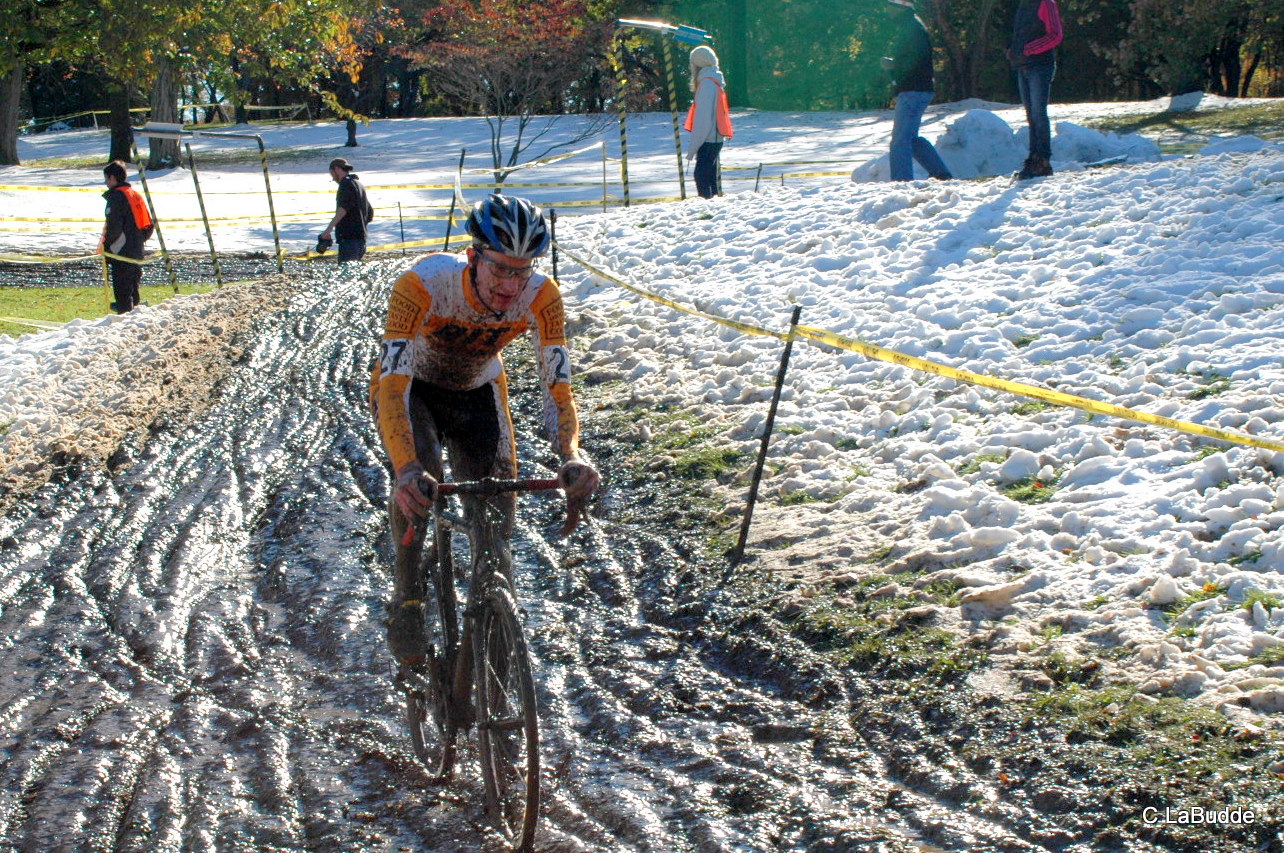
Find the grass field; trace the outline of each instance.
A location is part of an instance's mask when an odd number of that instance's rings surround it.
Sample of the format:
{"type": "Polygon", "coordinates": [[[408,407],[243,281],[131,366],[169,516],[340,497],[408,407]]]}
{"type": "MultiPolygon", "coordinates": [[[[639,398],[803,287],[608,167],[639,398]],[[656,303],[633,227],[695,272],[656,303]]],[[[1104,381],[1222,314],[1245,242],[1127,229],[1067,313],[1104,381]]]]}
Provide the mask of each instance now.
{"type": "MultiPolygon", "coordinates": [[[[40,323],[62,324],[74,319],[96,319],[110,313],[109,304],[112,300],[109,289],[101,285],[86,287],[19,288],[0,288],[0,318],[19,318],[40,323]]],[[[155,304],[176,295],[171,286],[142,286],[140,292],[142,301],[155,304]]],[[[40,331],[39,327],[15,323],[0,319],[0,334],[15,336],[40,331]]],[[[202,285],[180,285],[180,295],[207,292],[214,289],[214,284],[202,285]]]]}

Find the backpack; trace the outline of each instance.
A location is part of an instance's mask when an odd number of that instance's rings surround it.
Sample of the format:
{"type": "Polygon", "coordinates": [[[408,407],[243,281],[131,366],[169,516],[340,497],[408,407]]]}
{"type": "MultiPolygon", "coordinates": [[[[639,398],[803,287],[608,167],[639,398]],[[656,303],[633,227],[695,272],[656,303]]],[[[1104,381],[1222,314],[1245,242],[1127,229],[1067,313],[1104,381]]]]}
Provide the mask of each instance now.
{"type": "Polygon", "coordinates": [[[142,242],[150,240],[155,230],[155,226],[145,201],[138,193],[128,186],[120,186],[120,190],[128,202],[134,220],[134,224],[140,235],[142,242]]]}

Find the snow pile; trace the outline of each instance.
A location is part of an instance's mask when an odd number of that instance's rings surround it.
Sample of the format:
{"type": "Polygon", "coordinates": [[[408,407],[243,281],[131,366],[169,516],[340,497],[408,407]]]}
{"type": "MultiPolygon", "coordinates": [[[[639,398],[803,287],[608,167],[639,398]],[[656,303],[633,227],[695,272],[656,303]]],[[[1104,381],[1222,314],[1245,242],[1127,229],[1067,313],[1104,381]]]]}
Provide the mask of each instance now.
{"type": "Polygon", "coordinates": [[[127,438],[140,432],[164,416],[203,408],[214,381],[241,354],[237,335],[257,319],[283,305],[293,289],[285,278],[278,277],[255,283],[233,285],[203,296],[178,296],[153,307],[141,307],[127,315],[110,315],[95,321],[75,320],[57,330],[13,338],[0,337],[0,507],[47,480],[56,466],[74,460],[103,463],[127,438]]]}
{"type": "MultiPolygon", "coordinates": [[[[1284,225],[1277,212],[1284,153],[1275,149],[1248,156],[1196,158],[1055,176],[1012,193],[1006,183],[856,184],[638,211],[565,224],[562,239],[634,282],[733,319],[781,329],[792,305],[803,306],[802,322],[981,374],[1023,381],[1166,416],[1283,440],[1284,432],[1284,225]]],[[[1052,628],[1066,654],[1123,652],[1107,669],[1154,692],[1195,696],[1227,710],[1284,708],[1284,667],[1269,652],[1284,641],[1284,455],[1047,406],[845,353],[797,346],[763,488],[786,505],[761,510],[755,536],[764,559],[784,572],[863,576],[871,571],[958,586],[960,604],[940,617],[968,634],[991,632],[994,654],[1015,660],[1043,649],[1052,628]]],[[[597,378],[625,379],[641,418],[652,407],[695,406],[751,459],[780,343],[689,320],[590,279],[568,289],[603,327],[578,361],[597,378]]],[[[725,492],[738,502],[744,479],[725,492]]]]}
{"type": "MultiPolygon", "coordinates": [[[[1009,174],[1019,170],[1028,152],[1028,128],[1023,126],[1014,131],[1004,119],[988,109],[972,109],[948,124],[945,131],[935,142],[935,147],[956,178],[962,179],[1009,174]]],[[[1058,171],[1072,170],[1104,161],[1137,163],[1158,161],[1163,158],[1156,144],[1136,134],[1103,133],[1068,122],[1057,122],[1052,145],[1054,168],[1058,171]]],[[[852,181],[859,182],[890,180],[889,157],[885,154],[856,168],[852,173],[852,181]]],[[[924,179],[928,176],[920,165],[915,163],[915,178],[924,179]]]]}

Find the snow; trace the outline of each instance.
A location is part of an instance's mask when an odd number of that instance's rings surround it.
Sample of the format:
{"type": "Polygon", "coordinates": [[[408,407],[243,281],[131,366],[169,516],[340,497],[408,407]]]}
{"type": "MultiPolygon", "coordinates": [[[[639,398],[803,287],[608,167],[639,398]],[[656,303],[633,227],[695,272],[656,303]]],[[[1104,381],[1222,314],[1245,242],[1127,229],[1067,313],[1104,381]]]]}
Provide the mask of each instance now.
{"type": "MultiPolygon", "coordinates": [[[[890,113],[736,113],[737,135],[724,151],[726,197],[595,212],[591,205],[562,208],[558,239],[567,250],[637,285],[702,311],[780,331],[799,305],[803,323],[951,366],[1264,438],[1284,441],[1284,144],[1277,140],[1217,138],[1198,156],[1164,159],[1146,139],[1091,132],[1073,120],[1159,108],[1216,109],[1235,102],[1196,95],[1147,104],[1053,105],[1055,177],[1020,185],[1000,180],[851,182],[847,173],[876,179],[890,133],[890,113]],[[780,178],[783,172],[813,169],[796,161],[836,161],[838,176],[780,178]],[[752,192],[758,163],[771,179],[752,192]],[[1110,157],[1125,161],[1106,168],[1083,167],[1110,157]]],[[[798,343],[780,408],[757,540],[807,541],[825,570],[845,571],[882,546],[893,546],[878,571],[926,571],[965,590],[952,624],[958,630],[1002,629],[999,657],[1035,647],[1055,623],[1068,650],[1122,646],[1135,651],[1113,667],[1149,692],[1191,696],[1230,713],[1284,709],[1284,667],[1248,662],[1284,642],[1284,455],[1218,442],[1164,428],[1087,415],[815,345],[798,343]],[[1026,502],[1010,487],[1036,480],[1051,488],[1044,502],[1026,502]],[[772,499],[799,492],[817,500],[804,506],[775,506],[772,499]],[[1170,619],[1161,613],[1189,597],[1209,596],[1170,619]]],[[[781,344],[671,310],[588,274],[564,255],[560,278],[576,328],[579,372],[629,382],[642,437],[652,432],[648,411],[660,405],[690,407],[751,457],[756,448],[781,344]]],[[[259,128],[271,152],[294,151],[272,167],[285,243],[300,251],[323,225],[332,192],[324,167],[334,155],[354,160],[378,208],[373,244],[400,239],[396,211],[439,204],[449,193],[390,187],[450,181],[461,148],[481,152],[488,137],[480,119],[376,121],[360,131],[361,148],[343,149],[341,125],[259,128]]],[[[959,176],[1009,173],[1024,155],[1021,109],[974,101],[931,108],[923,126],[959,176]]],[[[171,316],[160,307],[0,342],[0,391],[7,420],[42,405],[31,374],[78,371],[74,341],[171,316]]],[[[635,195],[672,195],[675,158],[668,115],[630,117],[630,169],[635,195]]],[[[535,199],[600,201],[601,151],[517,175],[513,181],[584,181],[585,187],[520,189],[535,199]]],[[[212,216],[248,213],[263,185],[256,163],[200,170],[212,216]]],[[[97,217],[101,201],[90,193],[26,193],[0,190],[31,217],[97,217]]],[[[0,251],[82,252],[93,245],[94,225],[83,232],[1,232],[0,251]]],[[[24,160],[105,149],[103,133],[73,131],[19,139],[24,160]]],[[[98,187],[97,171],[14,167],[0,170],[0,183],[98,187]]],[[[177,169],[151,178],[163,211],[191,212],[190,175],[177,169]]],[[[220,227],[215,238],[222,251],[264,251],[271,235],[261,222],[220,227]]],[[[200,228],[171,228],[171,248],[204,251],[200,228]]],[[[407,240],[440,236],[441,221],[407,220],[407,240]]],[[[608,157],[619,156],[613,125],[603,136],[608,157]]],[[[232,144],[222,140],[196,140],[197,153],[232,144]]],[[[739,502],[744,477],[722,491],[739,502]]]]}

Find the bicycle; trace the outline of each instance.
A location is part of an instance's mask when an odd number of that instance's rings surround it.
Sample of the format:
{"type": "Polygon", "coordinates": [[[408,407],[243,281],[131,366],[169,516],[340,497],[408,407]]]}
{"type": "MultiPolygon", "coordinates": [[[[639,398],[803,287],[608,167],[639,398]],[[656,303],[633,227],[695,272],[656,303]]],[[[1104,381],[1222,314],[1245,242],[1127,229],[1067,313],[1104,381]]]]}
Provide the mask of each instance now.
{"type": "MultiPolygon", "coordinates": [[[[426,542],[419,568],[428,652],[422,665],[400,664],[395,680],[406,696],[406,716],[415,753],[439,782],[449,779],[454,771],[458,734],[475,724],[485,795],[486,813],[519,853],[531,850],[538,818],[540,794],[539,731],[532,666],[511,579],[511,557],[499,529],[497,512],[488,499],[503,493],[560,489],[557,479],[486,480],[440,484],[432,513],[431,544],[426,542]],[[462,613],[462,633],[451,538],[454,526],[469,531],[472,567],[467,604],[462,613]],[[477,498],[467,518],[452,511],[447,504],[451,495],[467,495],[477,498]],[[470,687],[475,697],[473,714],[466,700],[470,687]]],[[[411,524],[402,543],[407,545],[416,533],[411,524]]]]}

